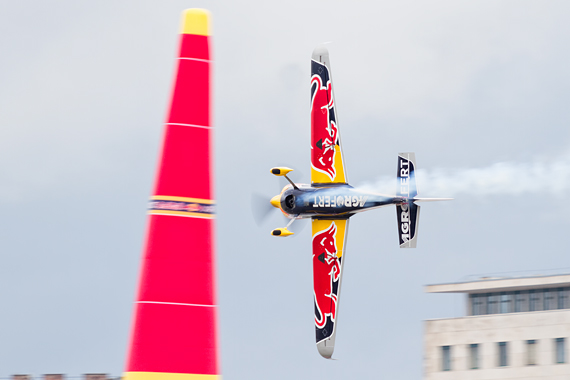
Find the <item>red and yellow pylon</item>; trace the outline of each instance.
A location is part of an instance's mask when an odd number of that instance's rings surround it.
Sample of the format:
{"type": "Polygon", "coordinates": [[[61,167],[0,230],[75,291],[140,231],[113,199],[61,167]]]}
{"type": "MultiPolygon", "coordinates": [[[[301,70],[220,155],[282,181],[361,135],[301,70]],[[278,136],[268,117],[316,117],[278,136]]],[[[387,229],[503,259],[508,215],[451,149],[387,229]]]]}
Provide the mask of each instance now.
{"type": "Polygon", "coordinates": [[[220,378],[218,350],[214,249],[214,216],[212,148],[211,100],[210,17],[206,10],[190,9],[184,12],[180,40],[180,49],[169,111],[166,123],[162,151],[158,167],[154,192],[150,202],[147,233],[139,281],[139,289],[135,304],[134,317],[124,380],[212,380],[220,378]]]}

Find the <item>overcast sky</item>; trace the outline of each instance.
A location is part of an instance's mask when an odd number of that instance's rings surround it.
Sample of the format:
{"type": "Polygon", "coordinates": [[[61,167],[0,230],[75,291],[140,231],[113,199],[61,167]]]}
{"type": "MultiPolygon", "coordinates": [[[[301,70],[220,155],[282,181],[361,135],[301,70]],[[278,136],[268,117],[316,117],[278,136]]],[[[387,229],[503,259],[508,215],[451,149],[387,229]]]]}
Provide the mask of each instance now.
{"type": "Polygon", "coordinates": [[[422,375],[422,319],[462,316],[464,301],[460,296],[424,294],[425,284],[460,281],[474,274],[521,271],[546,274],[548,269],[570,272],[565,233],[570,228],[569,207],[564,196],[570,188],[570,49],[570,4],[566,1],[352,1],[350,7],[339,1],[295,0],[279,3],[263,1],[24,1],[1,1],[0,22],[0,263],[0,378],[16,373],[123,373],[147,210],[172,78],[182,9],[193,7],[208,7],[213,13],[215,88],[217,235],[222,371],[225,379],[357,378],[417,379],[422,375]],[[398,249],[395,211],[389,208],[363,213],[351,219],[334,362],[321,359],[314,345],[314,336],[310,226],[295,238],[274,239],[268,231],[285,224],[276,211],[260,229],[251,218],[250,197],[253,190],[273,197],[280,189],[278,180],[269,174],[269,167],[285,164],[299,169],[291,174],[295,181],[309,181],[309,68],[311,52],[317,44],[328,41],[348,177],[352,185],[374,185],[395,174],[397,152],[416,152],[420,195],[455,196],[454,202],[423,204],[417,250],[398,249]]]}

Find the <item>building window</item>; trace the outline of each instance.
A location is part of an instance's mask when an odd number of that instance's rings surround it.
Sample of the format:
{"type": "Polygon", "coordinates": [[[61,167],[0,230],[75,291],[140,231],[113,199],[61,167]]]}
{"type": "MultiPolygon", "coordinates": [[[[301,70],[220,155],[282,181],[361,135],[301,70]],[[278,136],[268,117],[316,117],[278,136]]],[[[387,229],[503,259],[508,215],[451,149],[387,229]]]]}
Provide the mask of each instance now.
{"type": "Polygon", "coordinates": [[[484,315],[485,313],[485,307],[484,303],[486,299],[484,294],[472,294],[470,295],[471,299],[471,315],[484,315]]]}
{"type": "Polygon", "coordinates": [[[451,369],[451,346],[442,346],[442,371],[450,371],[451,369]]]}
{"type": "Polygon", "coordinates": [[[523,291],[469,294],[469,315],[479,315],[505,313],[565,309],[570,308],[570,287],[562,288],[521,290],[523,291]]]}
{"type": "Polygon", "coordinates": [[[478,299],[478,294],[470,294],[469,296],[471,304],[470,316],[471,315],[478,315],[478,307],[477,303],[478,299]]]}
{"type": "Polygon", "coordinates": [[[543,294],[539,291],[534,290],[530,290],[529,293],[529,311],[537,311],[541,310],[540,299],[540,295],[543,294]]]}
{"type": "Polygon", "coordinates": [[[558,309],[567,309],[568,307],[568,288],[558,288],[558,298],[557,303],[558,309]]]}
{"type": "Polygon", "coordinates": [[[512,296],[510,293],[502,292],[500,296],[500,313],[510,313],[511,311],[511,300],[512,296]]]}
{"type": "Polygon", "coordinates": [[[528,306],[527,302],[528,296],[528,292],[526,291],[516,291],[514,297],[515,299],[514,312],[523,312],[528,311],[528,306]]]}
{"type": "Polygon", "coordinates": [[[556,363],[564,363],[566,362],[565,357],[565,338],[557,338],[555,339],[556,351],[556,363]]]}
{"type": "Polygon", "coordinates": [[[470,355],[470,369],[478,369],[479,367],[479,345],[477,344],[471,344],[469,345],[470,355]]]}
{"type": "Polygon", "coordinates": [[[498,345],[498,354],[499,352],[498,361],[498,366],[502,367],[504,366],[508,366],[508,359],[507,342],[499,342],[498,345]]]}
{"type": "Polygon", "coordinates": [[[550,310],[555,309],[554,302],[555,298],[554,295],[554,291],[549,289],[545,289],[543,292],[543,310],[550,310]]]}
{"type": "Polygon", "coordinates": [[[496,314],[497,312],[498,307],[497,306],[498,302],[496,293],[488,293],[486,299],[487,297],[487,310],[486,314],[496,314]]]}
{"type": "Polygon", "coordinates": [[[537,341],[535,340],[527,340],[527,365],[536,365],[536,351],[537,341]]]}

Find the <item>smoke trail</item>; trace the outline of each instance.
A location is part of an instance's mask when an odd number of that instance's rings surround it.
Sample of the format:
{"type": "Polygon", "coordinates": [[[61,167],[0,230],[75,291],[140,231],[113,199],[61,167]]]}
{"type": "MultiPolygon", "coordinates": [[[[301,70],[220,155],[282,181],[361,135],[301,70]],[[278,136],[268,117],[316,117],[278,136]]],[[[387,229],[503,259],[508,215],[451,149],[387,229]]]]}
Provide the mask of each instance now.
{"type": "MultiPolygon", "coordinates": [[[[416,176],[420,196],[427,197],[431,196],[438,197],[454,197],[461,194],[478,196],[534,194],[539,193],[558,196],[570,190],[570,156],[567,155],[556,160],[540,161],[529,163],[502,162],[493,164],[487,167],[479,168],[416,170],[416,176]]],[[[396,186],[396,178],[384,176],[373,182],[363,183],[359,188],[374,192],[394,194],[396,186]]]]}

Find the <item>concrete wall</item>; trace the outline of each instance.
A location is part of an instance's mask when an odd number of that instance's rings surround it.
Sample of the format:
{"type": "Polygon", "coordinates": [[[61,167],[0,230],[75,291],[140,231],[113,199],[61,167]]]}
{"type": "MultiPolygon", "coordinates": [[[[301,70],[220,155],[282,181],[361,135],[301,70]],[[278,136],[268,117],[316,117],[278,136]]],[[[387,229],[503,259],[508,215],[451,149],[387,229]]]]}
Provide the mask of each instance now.
{"type": "Polygon", "coordinates": [[[475,316],[449,319],[429,320],[424,322],[424,376],[425,380],[494,379],[570,379],[570,309],[545,311],[475,316]],[[536,352],[537,356],[537,366],[526,366],[526,340],[537,340],[536,352]],[[555,338],[566,338],[565,347],[565,364],[555,364],[555,338]],[[479,344],[479,369],[469,370],[469,346],[472,342],[479,344]],[[498,351],[497,342],[508,342],[508,367],[498,367],[498,351]],[[451,345],[451,371],[442,371],[441,346],[451,345]]]}

